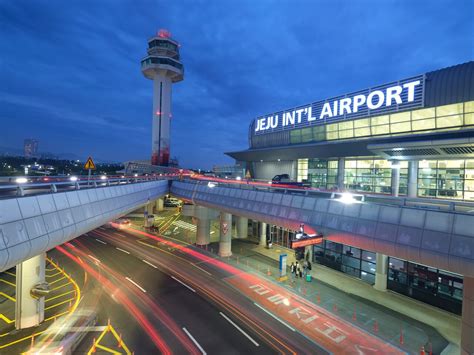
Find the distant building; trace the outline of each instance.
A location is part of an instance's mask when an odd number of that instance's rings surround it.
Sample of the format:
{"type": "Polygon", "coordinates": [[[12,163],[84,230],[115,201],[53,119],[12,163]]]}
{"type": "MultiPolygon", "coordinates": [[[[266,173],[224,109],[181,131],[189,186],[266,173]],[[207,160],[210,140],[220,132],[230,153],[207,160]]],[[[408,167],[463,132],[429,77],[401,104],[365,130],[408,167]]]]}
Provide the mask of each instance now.
{"type": "Polygon", "coordinates": [[[228,165],[214,166],[212,170],[214,174],[218,177],[230,177],[235,178],[237,177],[244,178],[246,174],[246,170],[245,169],[246,165],[245,162],[238,162],[234,165],[228,165]]]}
{"type": "Polygon", "coordinates": [[[24,142],[24,156],[27,158],[29,158],[37,156],[38,151],[38,147],[39,141],[35,139],[25,139],[24,142]]]}

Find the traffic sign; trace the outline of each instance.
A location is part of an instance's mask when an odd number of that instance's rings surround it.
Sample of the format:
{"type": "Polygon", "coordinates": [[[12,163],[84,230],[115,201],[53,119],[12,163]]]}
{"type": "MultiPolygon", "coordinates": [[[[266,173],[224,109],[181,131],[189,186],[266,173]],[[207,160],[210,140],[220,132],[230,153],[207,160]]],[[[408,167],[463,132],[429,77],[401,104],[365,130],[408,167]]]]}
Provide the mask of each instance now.
{"type": "Polygon", "coordinates": [[[92,157],[88,157],[88,158],[84,166],[84,170],[85,169],[95,170],[96,168],[95,164],[92,159],[92,157]]]}
{"type": "Polygon", "coordinates": [[[222,231],[224,235],[226,235],[228,231],[228,223],[224,223],[226,222],[222,223],[222,231]]]}

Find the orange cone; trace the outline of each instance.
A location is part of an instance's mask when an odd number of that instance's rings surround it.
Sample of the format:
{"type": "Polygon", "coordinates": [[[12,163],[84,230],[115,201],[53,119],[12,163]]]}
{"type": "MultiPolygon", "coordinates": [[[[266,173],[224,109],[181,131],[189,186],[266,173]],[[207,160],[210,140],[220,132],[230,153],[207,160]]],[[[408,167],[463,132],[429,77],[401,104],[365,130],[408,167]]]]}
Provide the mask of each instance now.
{"type": "Polygon", "coordinates": [[[93,353],[97,352],[96,351],[96,340],[94,337],[93,342],[92,348],[91,351],[93,353]]]}
{"type": "Polygon", "coordinates": [[[268,266],[267,271],[267,275],[270,276],[271,276],[271,272],[268,266]]]}
{"type": "Polygon", "coordinates": [[[119,338],[118,347],[121,348],[122,346],[122,336],[120,333],[119,338]]]}
{"type": "Polygon", "coordinates": [[[354,310],[352,318],[353,321],[356,321],[357,319],[356,311],[356,307],[354,304],[354,310]]]}
{"type": "Polygon", "coordinates": [[[426,355],[425,350],[423,345],[420,349],[420,355],[426,355]]]}
{"type": "Polygon", "coordinates": [[[400,337],[399,341],[402,346],[404,343],[404,339],[402,326],[400,326],[400,337]]]}
{"type": "Polygon", "coordinates": [[[320,304],[321,301],[320,296],[318,293],[317,299],[317,303],[320,304]]]}

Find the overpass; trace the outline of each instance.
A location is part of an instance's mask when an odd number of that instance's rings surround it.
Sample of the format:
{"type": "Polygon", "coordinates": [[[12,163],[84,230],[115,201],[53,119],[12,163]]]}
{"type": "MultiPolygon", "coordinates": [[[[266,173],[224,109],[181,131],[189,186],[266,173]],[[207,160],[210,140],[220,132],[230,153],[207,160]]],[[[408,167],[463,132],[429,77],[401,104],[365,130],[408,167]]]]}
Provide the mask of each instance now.
{"type": "Polygon", "coordinates": [[[343,194],[303,190],[265,187],[253,184],[198,181],[172,181],[171,194],[192,202],[194,206],[183,208],[183,212],[196,218],[197,222],[196,244],[209,244],[209,220],[214,218],[219,210],[220,229],[219,256],[231,256],[231,237],[232,215],[236,216],[237,237],[246,237],[247,219],[252,219],[261,222],[260,244],[265,245],[266,227],[268,223],[297,231],[301,222],[331,241],[375,252],[376,256],[375,289],[382,291],[387,289],[388,256],[394,257],[450,271],[463,275],[463,295],[461,337],[462,354],[474,354],[474,205],[467,203],[454,204],[450,202],[416,199],[381,197],[372,197],[370,202],[362,202],[354,198],[346,199],[343,194]]]}
{"type": "Polygon", "coordinates": [[[56,181],[49,183],[23,184],[19,185],[7,184],[0,186],[3,199],[0,200],[0,272],[17,265],[16,296],[16,328],[23,328],[39,324],[44,318],[44,298],[39,297],[39,302],[30,295],[31,289],[40,289],[45,282],[45,252],[143,206],[151,207],[154,201],[168,193],[168,179],[150,177],[142,178],[119,178],[102,181],[56,181]],[[17,196],[11,194],[12,189],[17,196]]]}

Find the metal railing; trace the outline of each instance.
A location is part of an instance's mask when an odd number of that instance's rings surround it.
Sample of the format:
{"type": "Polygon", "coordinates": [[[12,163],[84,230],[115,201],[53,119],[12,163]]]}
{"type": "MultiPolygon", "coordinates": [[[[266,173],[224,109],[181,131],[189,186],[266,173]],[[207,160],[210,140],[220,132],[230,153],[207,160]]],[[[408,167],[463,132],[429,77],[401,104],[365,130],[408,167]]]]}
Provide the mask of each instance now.
{"type": "Polygon", "coordinates": [[[299,195],[330,199],[338,198],[342,194],[352,194],[355,198],[354,202],[363,203],[374,203],[382,205],[396,205],[402,207],[408,207],[412,208],[465,213],[474,214],[474,202],[452,200],[433,198],[417,198],[401,196],[397,197],[388,195],[365,194],[357,191],[330,191],[320,190],[313,188],[293,188],[289,186],[281,185],[263,184],[265,183],[253,184],[253,180],[243,181],[221,180],[217,181],[210,179],[199,179],[185,178],[184,181],[202,185],[207,185],[211,188],[218,186],[258,191],[277,192],[287,194],[299,195]]]}
{"type": "Polygon", "coordinates": [[[53,193],[64,191],[113,186],[138,183],[151,181],[166,180],[172,179],[174,177],[162,175],[140,176],[93,176],[89,178],[88,176],[71,176],[25,177],[0,177],[0,198],[6,198],[21,197],[27,195],[53,193]]]}

